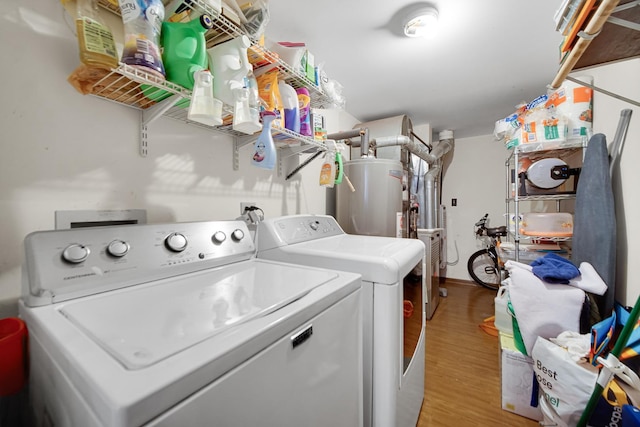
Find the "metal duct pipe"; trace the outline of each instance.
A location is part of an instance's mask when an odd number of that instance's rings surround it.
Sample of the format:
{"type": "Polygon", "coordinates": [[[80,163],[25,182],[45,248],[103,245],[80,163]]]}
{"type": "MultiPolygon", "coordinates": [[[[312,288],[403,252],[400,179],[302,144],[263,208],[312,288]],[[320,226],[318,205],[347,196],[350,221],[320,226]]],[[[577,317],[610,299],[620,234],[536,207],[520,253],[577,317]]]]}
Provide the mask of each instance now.
{"type": "Polygon", "coordinates": [[[426,161],[430,165],[436,163],[440,157],[450,150],[452,146],[447,144],[436,152],[437,148],[443,144],[439,144],[438,147],[431,152],[429,152],[428,148],[422,144],[414,141],[408,137],[403,135],[399,135],[395,136],[383,137],[373,139],[371,144],[378,148],[401,145],[413,154],[426,161]]]}
{"type": "Polygon", "coordinates": [[[368,154],[370,144],[369,137],[369,132],[368,128],[361,128],[352,130],[340,132],[328,135],[327,134],[327,139],[337,140],[349,140],[355,137],[360,137],[360,143],[356,143],[350,142],[350,145],[356,147],[360,146],[361,150],[361,157],[365,157],[369,155],[368,154]]]}
{"type": "Polygon", "coordinates": [[[424,214],[425,224],[422,226],[429,229],[439,227],[438,209],[439,207],[439,181],[441,170],[440,163],[430,169],[424,176],[425,203],[424,214]]]}
{"type": "Polygon", "coordinates": [[[432,165],[424,176],[425,200],[426,200],[425,213],[425,222],[427,228],[439,228],[443,226],[440,221],[440,196],[442,176],[442,157],[453,148],[454,142],[453,135],[453,131],[446,130],[439,133],[439,143],[433,149],[431,154],[439,160],[432,165]]]}

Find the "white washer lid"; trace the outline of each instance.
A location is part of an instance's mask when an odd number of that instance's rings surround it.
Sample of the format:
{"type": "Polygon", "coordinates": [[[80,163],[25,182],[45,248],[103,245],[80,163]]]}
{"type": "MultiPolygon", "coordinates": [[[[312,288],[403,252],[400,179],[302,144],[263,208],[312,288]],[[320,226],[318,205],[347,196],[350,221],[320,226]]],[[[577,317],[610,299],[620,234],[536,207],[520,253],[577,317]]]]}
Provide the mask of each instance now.
{"type": "Polygon", "coordinates": [[[257,253],[259,258],[271,259],[312,266],[356,273],[362,275],[362,280],[384,284],[395,284],[402,280],[422,259],[425,252],[423,242],[417,239],[405,239],[386,237],[341,234],[333,236],[282,246],[257,253]]]}
{"type": "Polygon", "coordinates": [[[257,263],[240,263],[236,265],[193,274],[188,279],[177,277],[159,281],[154,285],[103,294],[62,305],[60,311],[73,323],[128,369],[139,369],[153,364],[215,335],[232,326],[274,311],[300,298],[315,288],[337,277],[336,272],[305,269],[275,264],[257,263]]]}

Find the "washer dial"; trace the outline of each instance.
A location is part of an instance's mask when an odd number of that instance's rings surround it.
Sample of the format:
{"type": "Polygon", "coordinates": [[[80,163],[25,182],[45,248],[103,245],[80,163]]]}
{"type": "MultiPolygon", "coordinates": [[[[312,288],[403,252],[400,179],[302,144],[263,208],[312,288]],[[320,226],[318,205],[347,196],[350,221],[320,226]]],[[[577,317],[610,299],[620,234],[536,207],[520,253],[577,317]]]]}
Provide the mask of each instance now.
{"type": "Polygon", "coordinates": [[[66,261],[75,264],[85,261],[90,253],[90,249],[84,245],[80,244],[71,244],[65,248],[62,254],[62,258],[66,261]]]}
{"type": "Polygon", "coordinates": [[[232,232],[232,239],[237,242],[241,241],[244,237],[245,236],[243,231],[241,229],[237,229],[232,232]]]}
{"type": "Polygon", "coordinates": [[[226,235],[225,233],[221,231],[218,231],[214,233],[212,237],[212,241],[216,244],[220,244],[224,242],[226,239],[226,235]]]}
{"type": "Polygon", "coordinates": [[[183,234],[175,232],[177,233],[173,233],[166,237],[165,242],[166,247],[170,250],[174,252],[181,252],[187,248],[188,242],[186,237],[183,234]]]}
{"type": "Polygon", "coordinates": [[[125,241],[121,240],[114,240],[109,243],[107,249],[107,253],[112,256],[117,257],[122,257],[127,254],[130,248],[129,244],[125,241]]]}

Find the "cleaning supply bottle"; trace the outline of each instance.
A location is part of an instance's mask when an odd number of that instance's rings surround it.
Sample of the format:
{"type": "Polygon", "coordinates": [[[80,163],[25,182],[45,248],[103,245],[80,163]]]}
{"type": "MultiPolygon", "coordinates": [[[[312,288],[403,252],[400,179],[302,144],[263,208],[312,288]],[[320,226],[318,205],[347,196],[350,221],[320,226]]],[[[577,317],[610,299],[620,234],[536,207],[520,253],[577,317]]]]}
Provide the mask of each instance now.
{"type": "Polygon", "coordinates": [[[319,182],[320,186],[323,186],[329,188],[333,188],[335,183],[336,172],[335,155],[335,148],[329,145],[326,152],[323,163],[321,167],[319,182]]]}
{"type": "Polygon", "coordinates": [[[81,62],[85,65],[108,69],[117,68],[118,64],[118,57],[112,32],[109,28],[101,19],[99,13],[97,0],[78,0],[76,4],[76,17],[75,21],[81,62]]]}
{"type": "Polygon", "coordinates": [[[125,35],[124,48],[121,62],[141,69],[162,79],[166,77],[160,49],[160,41],[161,27],[164,16],[164,7],[161,0],[119,0],[125,35]]]}
{"type": "Polygon", "coordinates": [[[242,89],[244,86],[244,79],[252,68],[247,56],[247,50],[250,45],[250,39],[245,35],[236,38],[209,48],[207,52],[209,59],[209,66],[214,78],[214,96],[228,105],[234,105],[235,101],[236,89],[242,89]]]}
{"type": "Polygon", "coordinates": [[[305,87],[296,89],[298,97],[299,104],[300,126],[300,134],[306,136],[313,137],[313,131],[311,123],[310,110],[310,100],[311,100],[309,91],[305,87]]]}
{"type": "Polygon", "coordinates": [[[194,86],[192,94],[192,98],[189,107],[187,119],[210,126],[217,126],[222,124],[222,103],[213,97],[212,82],[213,78],[208,70],[199,70],[194,73],[194,86]]]}
{"type": "Polygon", "coordinates": [[[252,164],[258,167],[268,169],[272,169],[275,167],[276,155],[276,148],[271,133],[271,123],[276,117],[276,113],[269,111],[263,111],[261,114],[263,121],[262,131],[255,142],[254,154],[252,158],[252,164]]]}
{"type": "Polygon", "coordinates": [[[262,127],[259,120],[259,106],[258,97],[259,99],[257,84],[256,80],[251,71],[244,79],[244,88],[235,88],[234,99],[235,97],[234,112],[232,126],[233,130],[250,135],[260,130],[262,127]]]}
{"type": "Polygon", "coordinates": [[[211,17],[205,14],[194,20],[186,22],[162,22],[161,43],[163,50],[162,57],[165,68],[167,80],[182,86],[188,89],[192,89],[194,85],[194,73],[208,68],[208,58],[206,47],[205,32],[213,27],[213,21],[211,17]]]}
{"type": "Polygon", "coordinates": [[[279,80],[278,85],[284,109],[284,122],[285,128],[297,133],[300,133],[300,112],[297,92],[294,88],[283,81],[279,80]]]}

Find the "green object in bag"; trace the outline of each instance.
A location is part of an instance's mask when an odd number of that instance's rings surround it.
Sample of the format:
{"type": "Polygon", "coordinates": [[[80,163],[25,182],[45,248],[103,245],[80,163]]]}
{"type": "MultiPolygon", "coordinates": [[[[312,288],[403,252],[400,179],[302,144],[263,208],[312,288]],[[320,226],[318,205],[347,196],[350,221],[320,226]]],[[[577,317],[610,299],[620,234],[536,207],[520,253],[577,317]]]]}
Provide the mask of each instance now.
{"type": "Polygon", "coordinates": [[[335,178],[335,184],[339,184],[342,183],[343,178],[344,174],[343,165],[343,160],[342,156],[340,152],[336,150],[335,157],[335,171],[336,169],[335,178]]]}
{"type": "Polygon", "coordinates": [[[513,335],[515,346],[523,355],[528,355],[519,327],[516,317],[513,315],[514,311],[510,301],[507,304],[509,311],[512,315],[512,323],[513,335]]]}

